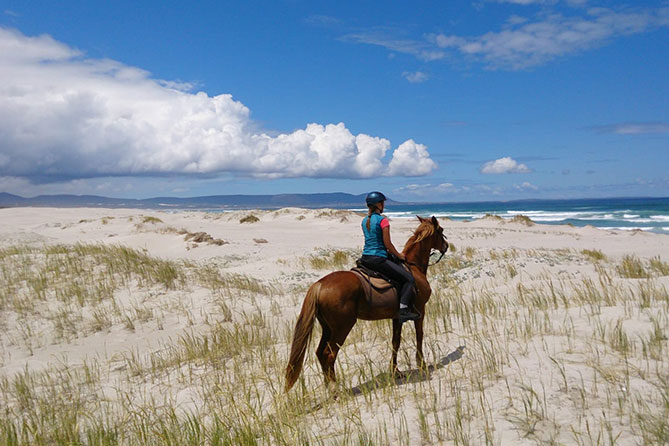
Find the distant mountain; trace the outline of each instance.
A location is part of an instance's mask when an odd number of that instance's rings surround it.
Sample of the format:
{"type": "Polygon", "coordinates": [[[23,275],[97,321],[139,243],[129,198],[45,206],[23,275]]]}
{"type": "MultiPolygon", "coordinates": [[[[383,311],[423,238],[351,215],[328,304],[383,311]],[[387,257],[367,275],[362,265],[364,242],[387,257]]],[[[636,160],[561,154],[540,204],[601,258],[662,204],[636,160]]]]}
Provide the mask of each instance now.
{"type": "MultiPolygon", "coordinates": [[[[250,208],[271,209],[286,207],[321,208],[365,208],[365,194],[356,195],[344,193],[288,194],[266,195],[218,195],[186,198],[168,197],[160,197],[145,199],[121,199],[90,195],[42,195],[30,198],[26,198],[6,193],[0,193],[0,207],[91,207],[173,209],[246,209],[250,208]]],[[[400,204],[389,199],[388,203],[400,204]]]]}

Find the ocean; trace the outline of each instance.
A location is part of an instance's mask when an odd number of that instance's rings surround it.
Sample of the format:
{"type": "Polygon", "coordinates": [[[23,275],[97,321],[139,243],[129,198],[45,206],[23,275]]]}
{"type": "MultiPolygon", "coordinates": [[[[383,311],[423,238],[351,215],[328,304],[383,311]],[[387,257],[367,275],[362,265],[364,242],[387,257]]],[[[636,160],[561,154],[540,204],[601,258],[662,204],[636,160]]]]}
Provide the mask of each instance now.
{"type": "Polygon", "coordinates": [[[540,200],[501,202],[452,203],[387,205],[384,213],[390,217],[407,218],[417,215],[426,216],[448,217],[454,220],[474,220],[482,218],[487,214],[494,214],[506,219],[522,214],[541,224],[572,225],[580,227],[590,225],[603,229],[626,230],[639,230],[665,234],[669,234],[669,198],[612,198],[606,199],[540,200]]]}

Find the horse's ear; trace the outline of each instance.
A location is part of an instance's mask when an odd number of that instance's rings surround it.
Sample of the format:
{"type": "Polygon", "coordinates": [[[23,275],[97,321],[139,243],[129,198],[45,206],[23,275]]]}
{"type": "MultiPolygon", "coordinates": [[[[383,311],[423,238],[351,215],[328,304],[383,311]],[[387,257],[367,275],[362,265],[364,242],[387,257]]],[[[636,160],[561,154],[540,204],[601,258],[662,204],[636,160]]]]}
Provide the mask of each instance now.
{"type": "Polygon", "coordinates": [[[439,223],[436,217],[434,216],[432,216],[432,222],[435,227],[439,227],[439,223]]]}
{"type": "Polygon", "coordinates": [[[425,219],[418,215],[416,215],[416,216],[421,223],[425,221],[425,219]]]}

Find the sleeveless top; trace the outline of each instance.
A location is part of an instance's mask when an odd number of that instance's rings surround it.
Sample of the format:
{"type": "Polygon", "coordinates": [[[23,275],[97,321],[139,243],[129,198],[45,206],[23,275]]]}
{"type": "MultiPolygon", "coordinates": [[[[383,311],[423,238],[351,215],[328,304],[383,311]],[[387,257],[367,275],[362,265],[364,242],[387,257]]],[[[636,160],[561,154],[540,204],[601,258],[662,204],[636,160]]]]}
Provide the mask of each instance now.
{"type": "Polygon", "coordinates": [[[388,256],[387,250],[383,242],[383,237],[382,228],[389,226],[389,223],[387,219],[379,214],[375,213],[370,216],[365,217],[362,221],[362,228],[365,239],[364,249],[363,250],[362,255],[369,255],[387,258],[388,256]],[[371,218],[370,225],[370,230],[367,229],[367,220],[371,218]]]}

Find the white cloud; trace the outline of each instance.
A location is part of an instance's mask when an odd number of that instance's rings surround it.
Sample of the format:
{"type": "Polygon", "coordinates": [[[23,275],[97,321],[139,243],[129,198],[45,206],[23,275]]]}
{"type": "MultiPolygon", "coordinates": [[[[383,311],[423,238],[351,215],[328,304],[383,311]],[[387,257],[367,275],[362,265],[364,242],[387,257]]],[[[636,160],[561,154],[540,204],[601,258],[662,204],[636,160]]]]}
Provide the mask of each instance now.
{"type": "Polygon", "coordinates": [[[409,184],[395,190],[395,192],[402,193],[407,193],[418,196],[426,196],[438,194],[457,193],[460,189],[451,183],[441,183],[436,185],[432,184],[409,184]]]}
{"type": "Polygon", "coordinates": [[[512,14],[498,31],[490,31],[477,36],[467,36],[427,33],[423,39],[399,37],[405,31],[382,28],[352,33],[341,38],[345,41],[381,46],[395,52],[409,54],[425,62],[447,58],[452,59],[457,55],[476,62],[481,62],[491,69],[504,69],[517,70],[539,65],[558,58],[599,47],[623,36],[638,34],[669,26],[669,7],[613,9],[587,6],[587,0],[567,0],[566,5],[574,7],[568,15],[556,13],[558,0],[489,0],[504,3],[514,3],[520,5],[540,4],[547,5],[533,20],[512,14]]]}
{"type": "MultiPolygon", "coordinates": [[[[540,64],[561,56],[582,51],[600,46],[617,37],[641,33],[652,29],[669,25],[669,7],[655,10],[632,10],[620,12],[605,8],[589,8],[583,17],[552,14],[542,20],[533,22],[511,21],[505,29],[497,32],[489,32],[477,37],[463,37],[440,34],[428,36],[440,48],[453,48],[466,56],[480,59],[486,62],[490,68],[502,68],[519,69],[540,64]]],[[[528,0],[522,3],[534,3],[528,0]]]]}
{"type": "Polygon", "coordinates": [[[425,147],[410,140],[396,148],[388,165],[383,160],[391,145],[387,139],[361,134],[353,135],[343,123],[323,125],[312,123],[300,130],[276,136],[257,130],[258,125],[250,118],[250,109],[226,94],[211,97],[202,92],[194,94],[187,91],[191,84],[152,79],[146,71],[114,61],[87,58],[80,52],[54,40],[50,36],[28,37],[20,33],[0,28],[0,175],[16,177],[61,179],[131,175],[176,174],[218,174],[223,172],[272,178],[299,177],[365,178],[383,175],[412,176],[429,174],[436,166],[425,147]]]}
{"type": "Polygon", "coordinates": [[[392,31],[381,29],[374,29],[366,31],[362,31],[348,34],[342,37],[341,40],[351,42],[381,46],[388,49],[399,53],[410,54],[423,61],[432,61],[442,59],[446,56],[445,52],[439,48],[427,42],[411,39],[399,38],[394,36],[392,31]]]}
{"type": "Polygon", "coordinates": [[[420,71],[412,72],[408,72],[406,71],[402,73],[402,76],[407,79],[410,83],[421,83],[427,80],[428,80],[429,76],[425,73],[420,71]]]}
{"type": "Polygon", "coordinates": [[[436,164],[429,156],[426,146],[416,143],[410,139],[401,144],[395,151],[389,164],[389,168],[386,175],[391,176],[420,176],[428,174],[438,167],[436,164]]]}
{"type": "Polygon", "coordinates": [[[522,191],[529,191],[527,190],[535,191],[539,189],[537,186],[531,183],[527,182],[523,182],[522,184],[516,184],[513,186],[515,190],[522,191]]]}
{"type": "Polygon", "coordinates": [[[492,161],[486,162],[481,168],[480,172],[484,174],[493,174],[516,173],[529,173],[533,171],[524,164],[521,164],[509,157],[505,157],[492,161]]]}

